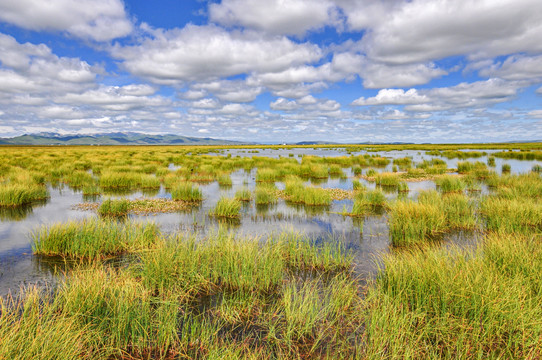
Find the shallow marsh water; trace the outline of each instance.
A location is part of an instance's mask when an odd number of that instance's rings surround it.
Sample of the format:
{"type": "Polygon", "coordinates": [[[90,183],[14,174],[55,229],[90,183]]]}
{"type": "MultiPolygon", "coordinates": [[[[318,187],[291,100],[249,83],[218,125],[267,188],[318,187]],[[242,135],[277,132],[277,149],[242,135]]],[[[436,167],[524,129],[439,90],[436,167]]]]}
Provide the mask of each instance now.
{"type": "MultiPolygon", "coordinates": [[[[255,206],[254,201],[243,206],[241,221],[226,224],[208,216],[209,210],[213,208],[221,196],[233,197],[237,190],[247,186],[252,192],[256,186],[256,169],[249,172],[239,170],[231,173],[232,187],[222,187],[215,182],[198,185],[203,192],[205,201],[185,212],[129,216],[136,221],[155,221],[164,233],[182,233],[189,236],[195,232],[202,236],[219,226],[227,226],[241,235],[264,238],[271,234],[286,231],[303,232],[318,241],[342,241],[355,257],[355,271],[362,280],[376,273],[379,254],[390,251],[390,241],[386,214],[354,218],[339,214],[345,209],[351,210],[353,200],[334,201],[330,207],[299,206],[280,200],[275,204],[267,206],[255,206]]],[[[49,186],[50,199],[27,207],[0,208],[0,297],[16,291],[22,286],[53,284],[60,275],[56,272],[63,267],[62,260],[42,258],[32,255],[31,242],[31,232],[43,225],[96,216],[95,212],[76,209],[76,205],[85,202],[100,201],[107,197],[136,199],[142,197],[163,198],[172,198],[164,188],[144,192],[138,191],[116,193],[112,192],[96,197],[84,197],[81,192],[63,186],[54,188],[49,186]]],[[[349,155],[342,149],[295,149],[264,149],[260,150],[230,149],[221,151],[217,155],[245,156],[292,157],[300,161],[303,154],[328,157],[349,155]]],[[[432,159],[425,151],[375,151],[368,154],[391,158],[411,157],[414,163],[432,159]]],[[[541,162],[496,158],[495,172],[500,173],[502,164],[510,164],[512,173],[522,173],[530,171],[533,165],[541,162]]],[[[344,171],[347,179],[332,178],[316,183],[318,187],[351,190],[353,174],[347,167],[344,171]]],[[[458,232],[445,235],[444,244],[468,245],[476,242],[477,233],[458,232]]],[[[434,181],[409,182],[409,197],[416,198],[420,191],[435,188],[434,181]]],[[[479,161],[487,163],[487,155],[479,158],[462,160],[438,157],[446,161],[449,168],[457,167],[457,161],[479,161]]],[[[362,183],[369,189],[375,188],[375,184],[361,179],[362,183]]],[[[392,163],[385,167],[377,168],[377,171],[392,171],[392,163]]],[[[390,199],[397,197],[397,192],[387,192],[386,197],[390,199]]],[[[283,188],[283,184],[277,181],[277,188],[283,188]]],[[[364,151],[352,155],[362,155],[368,153],[364,151]]],[[[176,168],[170,164],[170,170],[176,168]]]]}

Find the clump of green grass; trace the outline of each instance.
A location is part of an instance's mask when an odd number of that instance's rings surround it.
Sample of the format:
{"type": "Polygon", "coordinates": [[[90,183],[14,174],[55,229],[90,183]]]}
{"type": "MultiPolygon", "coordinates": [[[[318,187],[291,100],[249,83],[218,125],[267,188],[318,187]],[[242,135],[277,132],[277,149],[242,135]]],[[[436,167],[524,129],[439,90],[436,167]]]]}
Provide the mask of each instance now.
{"type": "Polygon", "coordinates": [[[220,186],[227,187],[231,187],[232,185],[232,180],[229,174],[223,174],[219,176],[217,181],[220,186]]]}
{"type": "Polygon", "coordinates": [[[446,175],[441,176],[435,179],[435,183],[441,192],[445,193],[452,192],[462,192],[465,188],[465,183],[458,176],[446,175]]]}
{"type": "Polygon", "coordinates": [[[515,175],[504,174],[503,176],[498,176],[495,174],[486,180],[486,183],[490,186],[497,188],[497,192],[500,197],[511,199],[526,198],[535,199],[539,199],[542,192],[542,179],[537,173],[525,173],[527,174],[515,175]]]}
{"type": "Polygon", "coordinates": [[[350,214],[352,216],[363,216],[373,212],[378,209],[383,207],[386,203],[386,199],[384,194],[379,188],[374,190],[360,193],[355,196],[352,210],[350,214]]]}
{"type": "Polygon", "coordinates": [[[240,201],[236,199],[232,198],[225,197],[221,197],[218,201],[214,208],[210,210],[209,215],[217,217],[232,218],[238,218],[240,215],[241,205],[242,205],[240,201]]]}
{"type": "Polygon", "coordinates": [[[531,171],[538,174],[542,173],[542,165],[536,164],[532,167],[531,171]]]}
{"type": "Polygon", "coordinates": [[[379,359],[384,353],[388,359],[403,358],[449,358],[462,359],[495,358],[521,359],[535,357],[542,353],[542,346],[539,340],[542,335],[542,327],[532,320],[542,317],[542,310],[539,305],[542,301],[540,274],[542,270],[542,252],[537,238],[515,235],[490,234],[474,250],[433,248],[423,251],[403,252],[383,256],[382,266],[375,282],[369,285],[367,296],[366,348],[365,357],[379,359]]]}
{"type": "Polygon", "coordinates": [[[443,201],[442,208],[445,215],[448,227],[458,229],[471,229],[477,226],[473,203],[464,194],[454,193],[443,195],[443,201]]]}
{"type": "Polygon", "coordinates": [[[403,193],[408,193],[409,191],[409,187],[406,181],[400,181],[397,186],[397,188],[398,192],[403,193]]]}
{"type": "Polygon", "coordinates": [[[320,270],[328,272],[335,272],[341,270],[349,269],[353,262],[354,258],[340,243],[325,242],[317,247],[309,238],[298,233],[284,232],[273,238],[287,265],[292,268],[311,270],[320,270]]]}
{"type": "Polygon", "coordinates": [[[190,202],[199,202],[203,200],[203,195],[201,190],[196,186],[191,183],[187,182],[180,182],[172,185],[171,191],[172,199],[176,200],[180,200],[190,202]]]}
{"type": "Polygon", "coordinates": [[[391,205],[391,209],[389,215],[389,227],[393,246],[406,246],[419,245],[441,233],[446,229],[446,218],[438,206],[429,204],[417,203],[410,201],[397,201],[391,205]]]}
{"type": "Polygon", "coordinates": [[[368,177],[373,177],[379,173],[374,169],[371,168],[367,170],[365,174],[367,178],[368,177]]]}
{"type": "Polygon", "coordinates": [[[386,198],[383,192],[379,189],[374,189],[376,190],[369,191],[364,194],[364,198],[366,199],[367,203],[373,207],[382,207],[386,205],[386,198]]]}
{"type": "Polygon", "coordinates": [[[493,167],[495,167],[496,166],[495,157],[491,156],[489,156],[487,162],[488,166],[493,167]]]}
{"type": "Polygon", "coordinates": [[[150,289],[144,287],[142,283],[133,278],[129,273],[97,268],[89,270],[77,271],[71,274],[59,292],[57,301],[59,309],[66,317],[77,320],[81,326],[102,335],[97,342],[96,347],[110,349],[119,356],[128,350],[132,355],[139,356],[146,354],[165,355],[170,345],[175,343],[178,338],[176,331],[175,321],[178,310],[177,302],[174,296],[165,296],[161,299],[152,298],[150,289]]]}
{"type": "Polygon", "coordinates": [[[406,173],[401,174],[401,177],[409,179],[416,178],[423,178],[427,176],[427,175],[426,171],[422,168],[408,168],[406,173]]]}
{"type": "Polygon", "coordinates": [[[494,153],[493,156],[501,158],[515,159],[522,160],[542,160],[542,152],[540,151],[535,151],[525,150],[523,149],[519,151],[514,151],[510,149],[507,151],[505,151],[494,153]]]}
{"type": "Polygon", "coordinates": [[[328,171],[329,175],[336,176],[343,174],[342,167],[336,164],[331,164],[329,167],[328,171]]]}
{"type": "Polygon", "coordinates": [[[121,254],[127,252],[152,247],[158,240],[159,233],[158,226],[152,223],[141,224],[129,222],[121,223],[110,220],[101,220],[93,218],[83,221],[72,221],[62,224],[56,224],[42,227],[32,233],[32,247],[35,254],[49,256],[59,256],[82,259],[97,259],[121,254]]]}
{"type": "Polygon", "coordinates": [[[262,205],[273,204],[277,202],[277,200],[276,191],[274,187],[261,186],[257,186],[255,192],[255,201],[256,205],[262,205]]]}
{"type": "Polygon", "coordinates": [[[271,168],[258,168],[256,175],[256,181],[259,182],[273,182],[277,181],[278,175],[276,170],[271,168]]]}
{"type": "Polygon", "coordinates": [[[319,164],[314,164],[310,166],[310,173],[308,174],[311,178],[318,179],[323,179],[328,178],[329,174],[328,172],[328,168],[326,166],[319,164]]]}
{"type": "Polygon", "coordinates": [[[96,182],[95,182],[84,185],[82,188],[82,191],[83,195],[99,195],[101,192],[101,190],[96,182]]]}
{"type": "Polygon", "coordinates": [[[376,184],[381,186],[396,187],[398,186],[400,181],[398,175],[393,173],[382,173],[378,174],[375,174],[374,179],[375,177],[375,182],[376,184]]]}
{"type": "Polygon", "coordinates": [[[474,163],[470,162],[458,162],[457,167],[457,169],[458,173],[463,174],[468,173],[474,171],[476,171],[480,173],[487,172],[487,165],[484,163],[479,161],[474,163]]]}
{"type": "Polygon", "coordinates": [[[412,164],[412,159],[409,157],[404,157],[400,158],[397,158],[393,160],[393,164],[401,167],[406,168],[410,167],[412,164]]]}
{"type": "Polygon", "coordinates": [[[540,201],[527,198],[522,199],[514,198],[509,199],[491,196],[485,198],[480,205],[480,209],[485,218],[487,229],[493,231],[515,233],[525,233],[540,232],[542,229],[542,205],[540,201]]]}
{"type": "Polygon", "coordinates": [[[354,192],[355,191],[365,191],[366,189],[365,185],[362,184],[359,180],[355,179],[353,181],[352,179],[352,184],[354,192]]]}
{"type": "Polygon", "coordinates": [[[503,173],[509,173],[511,170],[511,165],[506,163],[505,163],[501,165],[503,166],[502,167],[501,169],[503,173]]]}
{"type": "Polygon", "coordinates": [[[462,193],[448,193],[441,195],[436,190],[421,191],[418,197],[418,202],[423,205],[436,206],[442,214],[444,214],[446,221],[445,227],[441,231],[446,231],[452,229],[471,229],[477,226],[473,202],[469,200],[469,198],[462,193]]]}
{"type": "Polygon", "coordinates": [[[44,359],[51,360],[60,358],[68,360],[86,358],[105,358],[110,354],[104,349],[97,351],[91,347],[99,338],[99,334],[86,327],[79,324],[77,319],[59,314],[51,296],[41,292],[36,288],[28,288],[21,292],[17,299],[9,298],[4,299],[0,297],[0,353],[0,359],[44,359]]]}
{"type": "Polygon", "coordinates": [[[306,187],[303,192],[303,203],[310,206],[327,206],[331,204],[331,197],[329,193],[325,189],[313,187],[306,187]]]}
{"type": "Polygon", "coordinates": [[[103,188],[116,188],[123,187],[127,188],[132,187],[137,187],[140,182],[141,174],[137,173],[111,172],[103,172],[100,177],[100,186],[103,188]]]}
{"type": "Polygon", "coordinates": [[[98,214],[102,216],[119,217],[127,215],[129,210],[129,201],[126,199],[120,199],[116,200],[108,199],[104,201],[101,204],[98,209],[98,214]]]}
{"type": "Polygon", "coordinates": [[[383,167],[387,166],[390,162],[390,160],[386,158],[377,156],[372,157],[368,158],[369,165],[379,167],[383,167]]]}
{"type": "Polygon", "coordinates": [[[160,179],[153,175],[142,174],[135,172],[104,172],[100,177],[99,181],[102,188],[160,188],[160,179]]]}
{"type": "Polygon", "coordinates": [[[274,325],[278,328],[283,330],[285,341],[286,343],[293,344],[310,340],[316,343],[323,341],[322,335],[325,333],[324,328],[332,324],[345,309],[351,308],[355,298],[356,287],[348,279],[336,277],[332,279],[330,285],[323,294],[318,280],[310,280],[298,285],[294,283],[289,284],[283,288],[280,307],[284,312],[284,318],[276,321],[274,325]]]}
{"type": "Polygon", "coordinates": [[[243,188],[238,190],[237,190],[235,194],[235,198],[240,201],[247,202],[251,201],[253,197],[252,192],[246,187],[243,188]]]}
{"type": "Polygon", "coordinates": [[[46,187],[42,185],[24,183],[20,184],[9,183],[7,184],[0,184],[0,206],[18,206],[28,204],[34,201],[42,200],[46,199],[49,195],[46,187]]]}
{"type": "Polygon", "coordinates": [[[358,176],[362,174],[362,170],[361,166],[357,165],[356,165],[352,167],[352,172],[354,176],[358,176]]]}
{"type": "Polygon", "coordinates": [[[159,178],[153,175],[149,175],[143,174],[140,177],[138,186],[141,188],[146,189],[156,189],[160,188],[161,183],[159,178]]]}
{"type": "Polygon", "coordinates": [[[85,185],[94,183],[94,179],[91,174],[85,171],[75,171],[69,174],[68,174],[64,177],[64,181],[68,183],[72,188],[79,188],[85,186],[85,185]]]}
{"type": "Polygon", "coordinates": [[[295,203],[302,203],[304,195],[304,189],[305,187],[303,182],[300,178],[296,177],[290,177],[285,178],[285,187],[284,194],[288,197],[288,201],[295,203]]]}

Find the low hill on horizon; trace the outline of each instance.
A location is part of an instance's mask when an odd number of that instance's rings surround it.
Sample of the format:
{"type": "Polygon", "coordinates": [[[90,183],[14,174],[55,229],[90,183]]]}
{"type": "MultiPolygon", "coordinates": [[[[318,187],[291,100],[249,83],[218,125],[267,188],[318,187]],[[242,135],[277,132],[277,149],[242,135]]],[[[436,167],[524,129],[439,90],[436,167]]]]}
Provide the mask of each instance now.
{"type": "Polygon", "coordinates": [[[0,145],[234,145],[249,144],[245,142],[208,138],[187,137],[173,134],[157,135],[152,135],[137,133],[120,133],[110,133],[87,135],[74,134],[72,135],[64,135],[52,133],[26,134],[10,138],[0,138],[0,145]]]}

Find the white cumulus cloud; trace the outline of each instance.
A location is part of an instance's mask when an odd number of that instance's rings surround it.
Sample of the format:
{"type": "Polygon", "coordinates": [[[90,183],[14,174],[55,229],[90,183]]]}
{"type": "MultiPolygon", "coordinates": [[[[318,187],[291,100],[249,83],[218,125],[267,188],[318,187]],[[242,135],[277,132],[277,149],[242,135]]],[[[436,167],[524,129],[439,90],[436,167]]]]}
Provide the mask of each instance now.
{"type": "Polygon", "coordinates": [[[336,10],[333,3],[327,0],[268,0],[264,1],[242,0],[224,0],[220,3],[209,5],[210,20],[228,26],[233,26],[238,25],[263,31],[270,34],[303,34],[306,30],[316,29],[324,25],[337,22],[336,15],[336,10]]]}
{"type": "Polygon", "coordinates": [[[0,20],[26,29],[35,30],[62,31],[76,37],[101,41],[107,41],[128,35],[132,30],[132,22],[128,19],[122,0],[1,0],[0,5],[0,20]]]}
{"type": "Polygon", "coordinates": [[[229,32],[219,27],[211,25],[205,26],[188,25],[182,29],[175,29],[164,31],[160,30],[152,31],[153,36],[145,38],[139,45],[129,46],[116,45],[110,49],[113,56],[123,61],[122,66],[132,74],[147,78],[154,82],[162,84],[175,84],[185,81],[200,81],[254,72],[280,72],[297,65],[317,61],[322,55],[320,48],[316,45],[308,43],[299,44],[285,37],[267,37],[259,33],[251,31],[235,31],[229,32]]]}

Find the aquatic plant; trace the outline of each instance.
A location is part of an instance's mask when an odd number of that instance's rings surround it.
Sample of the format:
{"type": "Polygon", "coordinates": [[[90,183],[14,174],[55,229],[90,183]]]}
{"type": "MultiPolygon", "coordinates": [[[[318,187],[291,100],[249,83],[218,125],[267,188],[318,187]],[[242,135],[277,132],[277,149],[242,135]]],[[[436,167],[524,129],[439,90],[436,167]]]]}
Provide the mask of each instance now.
{"type": "Polygon", "coordinates": [[[18,206],[30,203],[34,201],[46,199],[49,195],[46,186],[28,183],[17,184],[11,183],[4,184],[0,184],[0,206],[18,206]]]}
{"type": "Polygon", "coordinates": [[[397,201],[391,205],[389,216],[389,225],[392,244],[395,246],[406,246],[419,245],[441,233],[446,229],[446,219],[440,208],[437,206],[429,204],[418,203],[410,201],[397,201]]]}
{"type": "Polygon", "coordinates": [[[435,183],[440,191],[444,193],[453,192],[462,192],[465,188],[465,183],[458,176],[446,175],[441,176],[435,179],[435,183]]]}
{"type": "Polygon", "coordinates": [[[355,191],[365,191],[366,189],[365,185],[362,184],[359,180],[355,179],[353,181],[352,179],[352,184],[354,192],[355,191]]]}
{"type": "Polygon", "coordinates": [[[275,169],[269,168],[258,168],[256,175],[256,181],[259,182],[275,182],[277,179],[277,173],[275,169]]]}
{"type": "Polygon", "coordinates": [[[354,176],[358,176],[361,175],[362,171],[362,170],[361,166],[357,165],[356,165],[351,168],[353,169],[351,169],[354,176]]]}
{"type": "Polygon", "coordinates": [[[221,197],[218,201],[214,208],[210,210],[209,215],[217,217],[236,218],[240,216],[241,204],[239,200],[232,198],[225,197],[221,197]]]}
{"type": "Polygon", "coordinates": [[[110,199],[105,199],[101,204],[98,209],[98,214],[102,216],[120,217],[128,214],[129,208],[129,201],[126,199],[116,199],[118,200],[110,199]]]}
{"type": "Polygon", "coordinates": [[[486,226],[488,230],[512,233],[530,233],[542,230],[542,202],[535,200],[526,198],[522,199],[518,198],[513,198],[509,199],[500,197],[491,196],[484,198],[480,205],[480,209],[486,221],[486,226]]]}
{"type": "Polygon", "coordinates": [[[398,186],[400,181],[398,175],[394,173],[392,173],[386,172],[388,173],[383,173],[375,174],[374,176],[374,180],[377,185],[383,186],[396,187],[398,186]]]}
{"type": "Polygon", "coordinates": [[[489,156],[487,161],[487,165],[493,167],[495,167],[496,166],[495,157],[491,156],[489,156]]]}
{"type": "Polygon", "coordinates": [[[277,202],[276,189],[272,187],[261,186],[257,186],[255,192],[255,203],[258,205],[269,204],[273,204],[277,202]]]}
{"type": "Polygon", "coordinates": [[[191,183],[187,182],[180,182],[172,185],[171,191],[172,199],[177,200],[181,200],[189,202],[198,202],[203,200],[203,195],[201,190],[196,186],[191,183]]]}
{"type": "Polygon", "coordinates": [[[303,191],[303,203],[310,206],[326,206],[331,204],[331,197],[329,193],[322,188],[310,187],[306,187],[303,191]]]}
{"type": "Polygon", "coordinates": [[[223,174],[219,176],[217,181],[220,186],[227,187],[231,187],[232,185],[232,180],[229,174],[223,174]]]}
{"type": "Polygon", "coordinates": [[[237,200],[247,202],[252,200],[253,196],[251,190],[246,187],[243,188],[238,190],[237,190],[235,194],[235,197],[237,200]]]}
{"type": "Polygon", "coordinates": [[[159,233],[157,225],[150,223],[141,224],[132,222],[120,223],[113,220],[103,220],[92,218],[91,219],[43,226],[32,233],[32,248],[35,254],[49,256],[61,256],[65,257],[94,259],[117,255],[127,252],[152,247],[158,240],[159,233]]]}
{"type": "Polygon", "coordinates": [[[366,301],[366,341],[365,356],[370,359],[378,359],[385,353],[387,358],[462,358],[467,359],[500,357],[514,359],[528,358],[542,353],[542,346],[538,340],[542,334],[542,328],[530,319],[542,317],[542,311],[538,305],[542,300],[541,293],[537,290],[541,286],[542,254],[539,242],[535,238],[516,235],[490,234],[472,250],[455,248],[430,248],[423,251],[403,252],[385,255],[378,275],[375,281],[369,285],[366,301]]]}

